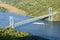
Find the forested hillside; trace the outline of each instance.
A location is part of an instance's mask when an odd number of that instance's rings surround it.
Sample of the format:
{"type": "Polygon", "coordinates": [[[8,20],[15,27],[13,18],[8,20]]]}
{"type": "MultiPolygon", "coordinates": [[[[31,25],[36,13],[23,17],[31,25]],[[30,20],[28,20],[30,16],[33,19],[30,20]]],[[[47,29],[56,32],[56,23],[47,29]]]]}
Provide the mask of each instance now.
{"type": "MultiPolygon", "coordinates": [[[[17,8],[21,9],[25,11],[27,11],[28,15],[31,16],[36,17],[42,15],[48,14],[48,8],[51,7],[52,7],[54,11],[60,11],[60,0],[0,0],[1,2],[9,4],[17,8]]],[[[55,19],[54,20],[54,21],[59,21],[60,19],[59,20],[60,16],[59,18],[60,13],[59,16],[57,12],[57,17],[55,17],[56,15],[52,18],[57,18],[55,19]],[[57,19],[58,20],[56,20],[56,19],[57,19]]]]}

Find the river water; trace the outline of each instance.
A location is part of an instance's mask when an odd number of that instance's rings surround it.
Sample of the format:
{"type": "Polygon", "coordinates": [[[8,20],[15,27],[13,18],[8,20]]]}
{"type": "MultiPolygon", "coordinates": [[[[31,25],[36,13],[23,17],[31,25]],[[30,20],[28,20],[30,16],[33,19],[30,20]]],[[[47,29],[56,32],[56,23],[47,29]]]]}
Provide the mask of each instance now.
{"type": "Polygon", "coordinates": [[[31,35],[40,36],[48,39],[55,40],[60,40],[60,22],[55,22],[51,23],[53,22],[48,22],[44,20],[40,20],[38,21],[35,22],[44,23],[45,24],[33,24],[34,22],[30,23],[20,26],[16,27],[15,29],[26,32],[30,33],[31,35]]]}
{"type": "MultiPolygon", "coordinates": [[[[20,31],[31,33],[29,34],[42,37],[49,39],[54,40],[60,40],[60,22],[58,21],[51,22],[44,20],[39,20],[26,24],[19,26],[18,26],[13,29],[17,30],[21,30],[20,31]],[[43,23],[45,24],[34,24],[34,22],[43,23]]],[[[4,12],[0,12],[0,27],[3,27],[1,28],[8,26],[9,24],[9,16],[13,16],[14,18],[14,23],[22,21],[28,19],[30,19],[30,17],[20,15],[7,12],[8,13],[4,12]]]]}

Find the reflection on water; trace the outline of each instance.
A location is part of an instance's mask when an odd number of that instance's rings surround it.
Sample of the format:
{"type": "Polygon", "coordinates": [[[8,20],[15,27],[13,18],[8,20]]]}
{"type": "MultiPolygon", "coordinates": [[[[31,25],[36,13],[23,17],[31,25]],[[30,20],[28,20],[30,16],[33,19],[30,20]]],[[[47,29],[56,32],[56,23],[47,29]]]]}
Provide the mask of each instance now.
{"type": "Polygon", "coordinates": [[[49,22],[48,26],[50,27],[48,28],[47,29],[47,36],[55,37],[60,38],[60,21],[56,21],[52,22],[49,22]]]}

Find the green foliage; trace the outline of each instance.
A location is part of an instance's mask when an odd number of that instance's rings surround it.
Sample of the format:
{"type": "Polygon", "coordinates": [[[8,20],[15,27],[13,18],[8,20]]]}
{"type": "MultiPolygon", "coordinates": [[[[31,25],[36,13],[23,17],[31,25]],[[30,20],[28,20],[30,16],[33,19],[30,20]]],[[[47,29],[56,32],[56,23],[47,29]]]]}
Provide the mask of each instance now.
{"type": "MultiPolygon", "coordinates": [[[[27,11],[28,15],[29,16],[31,16],[35,17],[44,15],[48,14],[48,8],[51,7],[52,7],[54,11],[58,11],[59,10],[60,12],[60,0],[55,1],[57,0],[0,0],[1,1],[4,3],[6,3],[14,6],[20,9],[27,11]]],[[[59,18],[58,17],[58,19],[59,19],[59,18]]]]}
{"type": "Polygon", "coordinates": [[[0,7],[0,12],[7,12],[8,10],[2,7],[0,7]]]}
{"type": "Polygon", "coordinates": [[[22,37],[30,35],[29,34],[25,32],[21,32],[17,30],[15,30],[11,28],[2,28],[4,29],[0,29],[1,35],[4,36],[9,35],[17,37],[22,37]]]}
{"type": "Polygon", "coordinates": [[[60,14],[59,13],[57,14],[52,17],[53,21],[60,21],[60,14]]]}
{"type": "Polygon", "coordinates": [[[9,40],[7,39],[12,40],[16,40],[20,37],[24,37],[29,36],[29,34],[25,32],[21,32],[17,30],[15,30],[11,28],[0,28],[0,40],[9,40]]]}
{"type": "Polygon", "coordinates": [[[0,28],[0,40],[47,40],[47,39],[40,37],[36,36],[32,36],[29,34],[25,32],[21,32],[17,30],[15,30],[11,28],[0,28]]]}

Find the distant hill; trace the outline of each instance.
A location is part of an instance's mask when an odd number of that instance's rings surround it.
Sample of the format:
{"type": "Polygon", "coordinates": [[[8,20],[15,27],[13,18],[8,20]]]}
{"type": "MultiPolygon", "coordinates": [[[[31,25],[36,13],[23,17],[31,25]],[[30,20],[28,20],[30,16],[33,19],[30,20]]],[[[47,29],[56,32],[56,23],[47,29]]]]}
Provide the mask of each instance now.
{"type": "MultiPolygon", "coordinates": [[[[25,11],[27,11],[27,12],[29,16],[38,17],[36,16],[44,15],[48,13],[48,8],[51,7],[52,7],[54,11],[60,11],[60,5],[59,7],[60,3],[60,0],[55,1],[57,0],[0,0],[1,1],[4,3],[6,3],[16,7],[17,8],[21,9],[25,11]]],[[[60,16],[57,14],[59,16],[55,18],[59,19],[57,20],[56,21],[60,20],[58,17],[60,16]]],[[[56,15],[55,14],[55,16],[56,16],[56,15]]]]}

